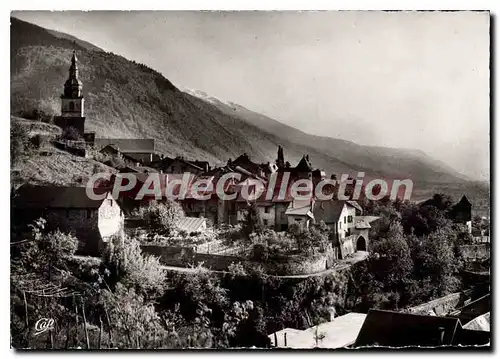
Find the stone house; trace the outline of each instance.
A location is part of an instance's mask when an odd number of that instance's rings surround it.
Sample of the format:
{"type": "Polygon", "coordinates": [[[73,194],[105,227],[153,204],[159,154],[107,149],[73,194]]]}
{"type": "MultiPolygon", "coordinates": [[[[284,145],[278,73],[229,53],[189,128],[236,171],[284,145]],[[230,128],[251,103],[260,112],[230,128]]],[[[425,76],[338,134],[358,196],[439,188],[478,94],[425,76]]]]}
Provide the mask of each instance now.
{"type": "Polygon", "coordinates": [[[99,200],[92,200],[87,196],[86,187],[63,187],[22,185],[14,194],[12,201],[13,218],[19,222],[28,223],[41,217],[47,220],[48,229],[59,229],[64,232],[71,232],[77,237],[80,243],[79,252],[83,254],[98,255],[106,243],[113,237],[122,237],[124,225],[124,214],[119,204],[108,191],[102,191],[105,197],[99,200]]]}
{"type": "Polygon", "coordinates": [[[331,238],[334,249],[334,256],[337,258],[344,258],[348,255],[358,251],[369,251],[369,239],[368,234],[371,227],[370,223],[379,218],[374,216],[362,216],[363,210],[356,201],[350,201],[336,200],[335,199],[324,201],[316,201],[313,212],[315,223],[319,223],[323,222],[332,229],[332,236],[331,238]]]}
{"type": "Polygon", "coordinates": [[[165,173],[172,174],[182,174],[188,172],[196,175],[200,175],[209,171],[210,167],[208,162],[202,161],[191,161],[187,160],[182,157],[177,157],[173,159],[169,158],[165,158],[155,166],[165,173]]]}
{"type": "Polygon", "coordinates": [[[137,164],[138,161],[134,158],[127,155],[121,152],[115,145],[111,144],[109,144],[102,148],[99,152],[105,155],[114,156],[118,156],[122,158],[123,158],[124,162],[129,165],[133,165],[137,164]]]}
{"type": "Polygon", "coordinates": [[[290,202],[285,212],[287,219],[288,225],[297,224],[303,227],[309,228],[310,223],[314,221],[313,209],[314,207],[314,200],[294,200],[290,202]]]}
{"type": "Polygon", "coordinates": [[[109,138],[95,138],[95,145],[99,150],[109,145],[112,145],[123,154],[136,161],[145,164],[149,164],[157,160],[158,155],[155,150],[155,144],[154,139],[131,139],[109,138]]]}

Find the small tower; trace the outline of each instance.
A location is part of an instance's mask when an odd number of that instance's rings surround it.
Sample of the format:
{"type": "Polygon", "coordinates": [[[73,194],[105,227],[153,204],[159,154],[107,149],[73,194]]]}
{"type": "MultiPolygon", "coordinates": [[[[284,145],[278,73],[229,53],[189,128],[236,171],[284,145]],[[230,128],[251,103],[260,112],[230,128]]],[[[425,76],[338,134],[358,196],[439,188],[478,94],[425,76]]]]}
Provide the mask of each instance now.
{"type": "Polygon", "coordinates": [[[82,83],[78,76],[79,75],[78,70],[76,53],[74,49],[71,60],[71,65],[69,69],[69,76],[64,85],[64,93],[60,96],[61,100],[61,116],[54,117],[55,124],[65,130],[72,128],[82,137],[84,136],[84,126],[85,122],[84,109],[84,99],[82,91],[82,83]]]}
{"type": "Polygon", "coordinates": [[[281,169],[285,167],[284,154],[283,148],[280,144],[278,147],[278,150],[276,164],[279,169],[281,169]]]}
{"type": "Polygon", "coordinates": [[[69,71],[69,76],[67,80],[64,85],[64,92],[61,96],[61,113],[63,117],[84,117],[84,98],[82,92],[82,82],[78,77],[78,73],[77,58],[74,50],[71,60],[71,65],[69,71]]]}

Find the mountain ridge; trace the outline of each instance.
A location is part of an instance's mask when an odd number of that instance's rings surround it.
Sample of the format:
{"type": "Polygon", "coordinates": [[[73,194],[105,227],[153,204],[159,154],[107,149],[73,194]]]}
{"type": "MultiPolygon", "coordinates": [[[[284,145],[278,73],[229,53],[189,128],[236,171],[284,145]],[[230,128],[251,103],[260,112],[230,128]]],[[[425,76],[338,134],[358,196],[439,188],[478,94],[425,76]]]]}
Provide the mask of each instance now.
{"type": "Polygon", "coordinates": [[[11,17],[11,106],[14,116],[35,108],[52,115],[59,114],[59,95],[66,77],[72,49],[77,49],[84,94],[86,98],[87,129],[96,131],[98,136],[130,138],[145,137],[155,139],[159,151],[169,156],[182,155],[193,158],[206,160],[218,165],[245,152],[258,162],[275,161],[278,144],[284,146],[286,159],[293,165],[305,154],[309,154],[313,164],[329,173],[347,173],[355,175],[359,170],[373,177],[396,179],[409,178],[422,183],[454,183],[466,181],[461,175],[430,157],[396,149],[359,145],[350,141],[311,135],[263,115],[254,112],[234,103],[203,99],[193,93],[185,93],[157,71],[113,53],[97,50],[98,46],[83,42],[77,42],[72,35],[55,35],[49,30],[11,17]]]}

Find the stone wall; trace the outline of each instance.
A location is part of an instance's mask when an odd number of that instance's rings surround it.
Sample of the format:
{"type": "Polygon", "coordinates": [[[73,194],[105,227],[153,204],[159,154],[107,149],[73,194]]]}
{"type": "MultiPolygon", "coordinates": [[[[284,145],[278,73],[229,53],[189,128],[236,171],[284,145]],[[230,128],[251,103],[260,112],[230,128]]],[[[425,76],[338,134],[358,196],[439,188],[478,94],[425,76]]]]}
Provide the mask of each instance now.
{"type": "Polygon", "coordinates": [[[191,263],[193,263],[194,255],[195,253],[193,248],[189,247],[160,246],[158,245],[141,245],[141,248],[144,254],[153,255],[159,257],[161,263],[165,265],[178,266],[183,267],[187,267],[191,263]]]}
{"type": "Polygon", "coordinates": [[[150,245],[141,245],[143,253],[158,256],[162,264],[166,265],[186,267],[202,263],[207,268],[217,271],[227,271],[231,264],[241,263],[246,268],[250,269],[260,266],[266,274],[287,276],[288,275],[298,275],[322,272],[330,267],[332,263],[332,252],[325,253],[321,253],[312,256],[292,255],[286,257],[269,259],[263,262],[252,261],[236,256],[213,254],[195,252],[194,247],[181,247],[150,245]]]}

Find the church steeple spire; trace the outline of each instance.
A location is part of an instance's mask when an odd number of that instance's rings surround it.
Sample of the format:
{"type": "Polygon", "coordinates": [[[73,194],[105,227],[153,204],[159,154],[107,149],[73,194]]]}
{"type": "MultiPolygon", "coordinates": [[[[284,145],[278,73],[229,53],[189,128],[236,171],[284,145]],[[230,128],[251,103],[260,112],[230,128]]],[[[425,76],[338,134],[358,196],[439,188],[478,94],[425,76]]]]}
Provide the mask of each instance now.
{"type": "Polygon", "coordinates": [[[71,65],[69,69],[69,76],[67,80],[64,85],[64,97],[78,98],[82,97],[82,83],[78,77],[78,70],[76,52],[74,49],[71,60],[71,65]]]}
{"type": "Polygon", "coordinates": [[[78,61],[74,48],[71,59],[71,64],[69,68],[69,74],[68,78],[64,84],[64,92],[61,96],[61,113],[63,117],[84,117],[84,101],[82,89],[82,83],[79,78],[78,61]]]}

